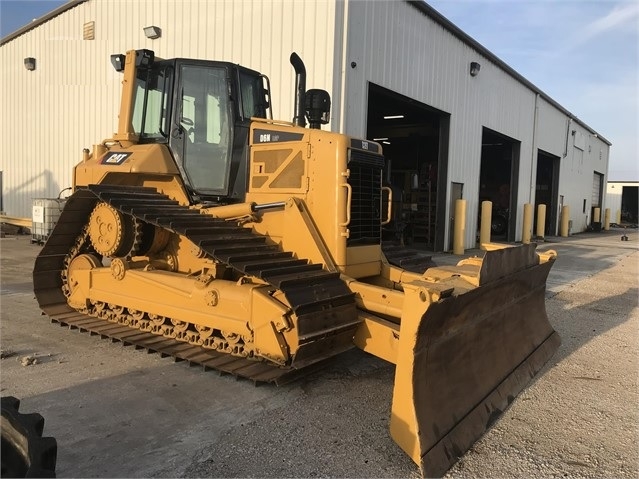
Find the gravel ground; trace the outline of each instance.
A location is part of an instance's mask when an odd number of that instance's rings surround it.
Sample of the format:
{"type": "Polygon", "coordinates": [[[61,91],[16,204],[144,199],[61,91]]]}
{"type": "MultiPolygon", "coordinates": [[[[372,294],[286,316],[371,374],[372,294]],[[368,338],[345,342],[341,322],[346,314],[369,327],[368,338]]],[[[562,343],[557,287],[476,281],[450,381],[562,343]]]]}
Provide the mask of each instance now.
{"type": "MultiPolygon", "coordinates": [[[[447,478],[506,477],[637,478],[639,473],[637,390],[639,327],[637,304],[638,253],[634,253],[609,269],[588,278],[557,294],[547,301],[547,311],[562,339],[562,346],[534,383],[525,390],[490,431],[446,474],[447,478]]],[[[341,371],[308,384],[300,401],[273,411],[268,415],[227,433],[209,454],[186,470],[184,477],[419,477],[412,463],[391,444],[378,442],[386,432],[393,376],[392,366],[384,366],[361,372],[372,390],[358,391],[336,410],[325,416],[312,415],[332,393],[352,385],[352,373],[341,371]],[[325,462],[321,470],[304,456],[287,454],[288,449],[321,452],[325,462]],[[365,450],[368,454],[357,454],[358,461],[351,460],[353,450],[365,450]],[[385,397],[384,402],[371,399],[370,394],[385,397]],[[327,446],[326,435],[334,438],[327,446]],[[282,454],[272,455],[279,446],[282,454]]]]}
{"type": "MultiPolygon", "coordinates": [[[[447,474],[447,478],[504,477],[587,477],[634,478],[639,476],[638,376],[639,312],[637,307],[639,268],[639,253],[632,253],[613,260],[611,267],[549,295],[546,306],[551,321],[562,338],[562,346],[530,387],[525,390],[503,416],[447,474]]],[[[373,389],[355,394],[336,411],[308,422],[309,411],[317,411],[327,396],[352,385],[351,375],[342,371],[308,384],[300,401],[286,406],[237,429],[229,431],[208,455],[186,470],[184,477],[419,477],[413,465],[392,446],[376,444],[387,428],[388,407],[369,407],[388,404],[392,396],[393,369],[382,363],[381,367],[361,372],[373,389]],[[306,451],[320,451],[325,461],[321,471],[303,455],[282,454],[273,456],[271,451],[278,446],[306,451]],[[357,455],[358,461],[349,460],[352,450],[367,451],[357,455]],[[371,391],[387,401],[371,400],[371,391]],[[328,448],[324,435],[335,438],[328,448]]],[[[596,240],[581,245],[585,251],[603,246],[596,240]]],[[[595,254],[586,252],[589,262],[595,254]]]]}
{"type": "Polygon", "coordinates": [[[299,399],[227,432],[214,448],[207,449],[202,456],[185,471],[184,477],[420,477],[414,463],[388,437],[388,425],[394,373],[394,366],[353,350],[338,364],[319,374],[304,380],[299,399]]]}
{"type": "MultiPolygon", "coordinates": [[[[58,438],[58,477],[419,477],[417,468],[390,438],[387,430],[395,367],[355,349],[341,356],[327,368],[293,384],[279,388],[268,386],[252,387],[251,383],[199,370],[52,325],[41,316],[33,298],[30,271],[38,248],[23,237],[0,239],[1,279],[0,345],[7,356],[0,361],[0,394],[22,398],[21,412],[39,411],[46,418],[45,434],[58,438]],[[25,358],[35,358],[37,362],[25,366],[25,358]]],[[[449,471],[446,477],[639,477],[638,393],[639,355],[639,259],[637,233],[632,233],[630,242],[620,244],[618,237],[602,235],[545,245],[578,262],[558,264],[547,302],[548,315],[562,339],[562,346],[543,371],[471,450],[449,471]],[[577,280],[570,275],[577,269],[583,270],[577,280]]]]}
{"type": "Polygon", "coordinates": [[[475,477],[586,477],[639,478],[638,387],[639,355],[638,266],[639,254],[634,253],[612,267],[579,282],[547,300],[547,310],[552,322],[562,339],[562,345],[535,383],[524,391],[497,423],[449,473],[448,477],[468,478],[475,477]]]}

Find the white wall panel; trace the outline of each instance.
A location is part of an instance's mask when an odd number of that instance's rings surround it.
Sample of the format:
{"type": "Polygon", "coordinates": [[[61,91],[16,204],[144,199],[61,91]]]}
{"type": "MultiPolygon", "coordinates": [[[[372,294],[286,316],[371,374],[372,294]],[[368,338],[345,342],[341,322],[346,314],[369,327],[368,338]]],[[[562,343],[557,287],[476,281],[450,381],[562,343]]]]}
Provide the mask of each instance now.
{"type": "MultiPolygon", "coordinates": [[[[121,76],[110,65],[109,54],[147,47],[163,58],[186,57],[232,61],[265,73],[271,78],[274,118],[289,120],[293,117],[294,74],[288,59],[293,50],[303,57],[308,71],[307,88],[326,88],[333,96],[332,130],[359,136],[365,136],[368,85],[370,81],[450,114],[449,165],[447,182],[464,182],[464,195],[469,201],[468,219],[477,218],[482,127],[490,128],[520,142],[519,190],[518,209],[533,199],[537,149],[560,157],[559,193],[575,214],[573,231],[578,231],[584,221],[583,198],[589,199],[593,172],[608,173],[609,146],[553,105],[415,7],[403,1],[328,0],[88,0],[0,46],[0,91],[1,113],[0,169],[3,173],[3,208],[10,215],[30,216],[33,197],[54,197],[71,183],[72,167],[80,160],[81,150],[112,135],[116,128],[121,76]],[[162,37],[154,41],[144,37],[142,27],[154,24],[162,29],[162,37]],[[95,20],[95,40],[82,41],[82,24],[95,20]],[[584,151],[573,147],[572,129],[585,137],[584,151]],[[37,71],[29,72],[23,67],[23,57],[36,57],[37,71]],[[473,78],[468,74],[471,60],[481,63],[480,74],[473,78]]],[[[467,224],[466,247],[475,245],[473,224],[467,224]]]]}
{"type": "Polygon", "coordinates": [[[271,79],[274,118],[291,121],[293,114],[294,72],[289,62],[291,52],[296,51],[305,61],[308,74],[307,87],[331,90],[333,83],[335,0],[156,0],[120,1],[88,0],[0,46],[0,60],[3,66],[0,75],[2,111],[0,117],[3,139],[0,143],[0,169],[3,173],[3,208],[9,215],[31,217],[32,198],[56,197],[62,189],[71,186],[72,167],[80,160],[82,149],[111,136],[117,127],[121,75],[113,70],[109,58],[110,54],[141,48],[153,49],[158,57],[188,57],[235,62],[264,73],[271,79]],[[162,37],[153,41],[144,37],[142,27],[154,24],[162,29],[162,37]],[[95,40],[82,40],[83,23],[95,20],[95,40]],[[37,69],[31,73],[23,67],[23,57],[36,57],[37,69]]]}
{"type": "Polygon", "coordinates": [[[639,182],[618,182],[608,182],[606,186],[606,190],[604,208],[602,211],[602,219],[603,221],[605,208],[610,208],[610,219],[611,223],[617,222],[617,218],[621,215],[622,205],[622,196],[624,187],[639,187],[639,182]]]}
{"type": "MultiPolygon", "coordinates": [[[[3,67],[0,73],[0,102],[3,107],[0,116],[0,126],[3,132],[3,140],[0,144],[0,168],[3,172],[3,208],[9,215],[31,217],[32,198],[57,197],[61,190],[71,186],[72,166],[80,160],[82,148],[102,139],[112,131],[113,108],[109,99],[114,94],[108,80],[97,81],[98,76],[103,78],[107,70],[108,60],[101,51],[107,43],[103,40],[82,41],[82,27],[84,22],[94,18],[92,1],[71,9],[0,47],[0,61],[3,67]],[[27,71],[23,65],[23,58],[28,56],[36,58],[36,71],[27,71]],[[100,62],[95,60],[97,50],[105,61],[100,62]]],[[[111,81],[113,88],[118,86],[111,81]]]]}
{"type": "Polygon", "coordinates": [[[474,219],[478,216],[479,177],[481,164],[482,127],[487,127],[520,142],[516,238],[520,240],[524,203],[534,203],[538,149],[563,158],[560,167],[560,194],[564,195],[567,203],[578,203],[584,191],[592,189],[593,170],[607,175],[608,145],[581,126],[576,129],[584,133],[589,149],[579,158],[573,158],[571,150],[566,155],[566,133],[568,126],[568,116],[475,49],[407,2],[351,0],[348,6],[346,63],[357,62],[357,68],[347,69],[343,105],[344,131],[362,137],[366,132],[367,84],[372,82],[450,114],[449,162],[447,184],[459,182],[464,184],[464,196],[468,201],[465,247],[475,247],[474,219]],[[482,68],[476,78],[468,75],[471,61],[479,62],[482,68]]]}
{"type": "Polygon", "coordinates": [[[538,101],[538,119],[536,133],[536,139],[537,147],[542,150],[553,155],[561,158],[565,156],[567,136],[569,134],[568,119],[565,114],[558,110],[541,97],[538,101]]]}
{"type": "MultiPolygon", "coordinates": [[[[526,184],[526,190],[520,188],[519,208],[528,200],[532,150],[531,133],[533,128],[535,94],[480,54],[407,2],[373,1],[349,1],[348,63],[355,60],[357,67],[348,71],[345,99],[346,119],[345,130],[354,135],[366,135],[366,86],[371,82],[412,98],[450,114],[449,164],[447,184],[459,182],[464,184],[464,197],[468,199],[467,219],[475,219],[478,213],[478,204],[482,127],[487,127],[521,142],[520,163],[520,183],[526,184]],[[481,63],[481,71],[477,77],[469,76],[469,67],[472,60],[481,63]]],[[[476,245],[473,225],[468,223],[466,245],[470,247],[476,245]]]]}
{"type": "MultiPolygon", "coordinates": [[[[602,174],[604,185],[607,181],[609,154],[609,146],[596,136],[582,126],[573,121],[568,121],[568,134],[567,153],[565,157],[561,157],[560,166],[559,195],[564,197],[564,204],[570,205],[570,219],[573,225],[572,232],[580,232],[586,230],[592,220],[592,185],[594,173],[602,174]],[[583,138],[584,143],[583,148],[578,139],[576,147],[575,143],[577,138],[583,138]]],[[[604,194],[602,209],[607,208],[606,199],[604,194]]]]}

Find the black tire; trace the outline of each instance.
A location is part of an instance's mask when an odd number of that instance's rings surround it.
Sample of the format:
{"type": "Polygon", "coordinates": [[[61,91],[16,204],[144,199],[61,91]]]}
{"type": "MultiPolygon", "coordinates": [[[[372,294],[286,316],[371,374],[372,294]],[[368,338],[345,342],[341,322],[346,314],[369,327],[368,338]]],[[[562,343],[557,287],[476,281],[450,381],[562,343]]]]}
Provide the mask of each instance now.
{"type": "Polygon", "coordinates": [[[20,401],[14,397],[9,396],[1,398],[1,477],[27,477],[54,478],[57,456],[57,441],[51,437],[42,437],[44,425],[44,418],[39,414],[20,414],[19,409],[20,401]]]}
{"type": "Polygon", "coordinates": [[[506,232],[508,223],[505,217],[501,215],[495,215],[492,217],[491,228],[491,233],[494,235],[504,235],[506,232]]]}

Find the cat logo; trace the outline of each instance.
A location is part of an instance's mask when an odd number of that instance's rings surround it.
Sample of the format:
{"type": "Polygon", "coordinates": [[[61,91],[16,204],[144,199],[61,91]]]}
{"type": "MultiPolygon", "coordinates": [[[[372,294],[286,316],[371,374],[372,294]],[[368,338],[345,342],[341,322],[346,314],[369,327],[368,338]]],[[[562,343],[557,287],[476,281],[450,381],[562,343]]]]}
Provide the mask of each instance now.
{"type": "Polygon", "coordinates": [[[126,159],[132,155],[132,152],[110,152],[105,155],[101,160],[101,164],[115,165],[119,165],[123,163],[126,159]]]}

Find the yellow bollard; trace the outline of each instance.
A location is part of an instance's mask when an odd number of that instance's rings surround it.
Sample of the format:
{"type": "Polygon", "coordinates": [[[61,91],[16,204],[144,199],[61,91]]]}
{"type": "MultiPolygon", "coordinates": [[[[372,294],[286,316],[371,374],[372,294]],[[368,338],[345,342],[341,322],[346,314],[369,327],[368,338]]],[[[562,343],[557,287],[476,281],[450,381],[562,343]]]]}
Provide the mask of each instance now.
{"type": "Polygon", "coordinates": [[[458,255],[464,254],[465,227],[466,205],[466,200],[462,199],[457,199],[455,203],[454,229],[453,246],[453,254],[458,255]]]}
{"type": "Polygon", "coordinates": [[[599,223],[601,220],[601,210],[599,207],[595,207],[593,213],[593,217],[592,219],[593,223],[599,223]]]}
{"type": "Polygon", "coordinates": [[[536,238],[543,240],[545,237],[545,231],[546,209],[546,204],[539,204],[537,208],[537,215],[536,234],[536,238]]]}
{"type": "Polygon", "coordinates": [[[562,207],[561,213],[561,217],[560,236],[564,237],[568,237],[569,230],[570,210],[569,206],[566,205],[562,207]]]}
{"type": "Polygon", "coordinates": [[[491,241],[491,233],[492,211],[492,201],[483,201],[481,205],[481,214],[480,237],[480,249],[485,249],[483,245],[491,241]]]}
{"type": "Polygon", "coordinates": [[[616,224],[619,225],[621,224],[621,210],[617,210],[616,215],[616,224]]]}
{"type": "Polygon", "coordinates": [[[527,202],[524,206],[523,224],[522,239],[522,244],[530,244],[531,242],[532,231],[533,213],[533,205],[527,202]]]}
{"type": "Polygon", "coordinates": [[[610,213],[610,208],[606,208],[604,212],[604,230],[606,231],[610,230],[610,217],[611,211],[610,213]]]}

